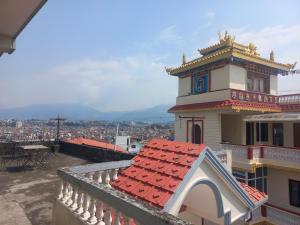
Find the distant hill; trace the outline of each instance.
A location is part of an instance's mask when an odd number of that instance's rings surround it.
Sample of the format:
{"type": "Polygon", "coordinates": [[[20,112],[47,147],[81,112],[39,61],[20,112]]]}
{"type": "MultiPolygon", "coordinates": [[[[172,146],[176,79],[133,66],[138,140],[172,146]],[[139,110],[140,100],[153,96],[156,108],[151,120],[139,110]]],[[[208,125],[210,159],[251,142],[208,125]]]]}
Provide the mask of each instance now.
{"type": "Polygon", "coordinates": [[[52,117],[59,115],[68,119],[69,120],[94,120],[129,121],[156,122],[165,122],[174,120],[174,116],[166,112],[172,106],[168,105],[161,105],[150,108],[139,110],[123,112],[101,112],[90,107],[85,106],[76,104],[37,104],[23,107],[0,109],[0,119],[6,119],[10,118],[19,119],[37,119],[46,120],[52,117]]]}

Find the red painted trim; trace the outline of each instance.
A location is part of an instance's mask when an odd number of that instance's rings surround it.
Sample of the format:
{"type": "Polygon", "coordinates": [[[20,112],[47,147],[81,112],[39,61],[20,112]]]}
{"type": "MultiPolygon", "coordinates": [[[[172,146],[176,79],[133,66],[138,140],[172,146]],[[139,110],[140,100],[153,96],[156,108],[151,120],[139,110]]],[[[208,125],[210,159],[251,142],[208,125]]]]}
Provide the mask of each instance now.
{"type": "Polygon", "coordinates": [[[253,158],[253,148],[249,147],[247,150],[247,156],[249,160],[252,160],[253,158]]]}
{"type": "Polygon", "coordinates": [[[264,147],[262,146],[260,146],[260,158],[264,158],[264,147]]]}
{"type": "Polygon", "coordinates": [[[286,212],[300,217],[300,213],[292,211],[293,210],[286,209],[269,203],[264,204],[269,207],[270,207],[286,212]]]}
{"type": "Polygon", "coordinates": [[[267,217],[267,207],[264,205],[262,205],[261,208],[261,216],[263,217],[267,217]]]}

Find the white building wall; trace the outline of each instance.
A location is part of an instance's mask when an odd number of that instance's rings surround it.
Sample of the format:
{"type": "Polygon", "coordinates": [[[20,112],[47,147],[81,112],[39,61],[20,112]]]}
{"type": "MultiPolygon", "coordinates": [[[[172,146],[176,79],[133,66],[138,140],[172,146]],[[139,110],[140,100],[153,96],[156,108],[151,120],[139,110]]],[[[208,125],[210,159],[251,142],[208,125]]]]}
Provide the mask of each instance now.
{"type": "Polygon", "coordinates": [[[271,75],[270,78],[270,94],[273,95],[277,95],[278,93],[278,77],[275,75],[271,75]]]}
{"type": "Polygon", "coordinates": [[[271,204],[290,210],[294,212],[300,213],[300,208],[296,207],[290,205],[289,200],[289,179],[296,180],[300,181],[300,172],[298,172],[290,170],[285,170],[273,168],[268,168],[267,186],[269,199],[268,202],[271,204]]]}
{"type": "Polygon", "coordinates": [[[231,89],[246,90],[247,74],[247,73],[246,69],[238,66],[232,65],[228,65],[229,69],[230,81],[230,87],[231,89]]]}
{"type": "MultiPolygon", "coordinates": [[[[187,121],[192,119],[185,119],[187,118],[179,119],[178,116],[189,117],[202,117],[203,119],[203,143],[215,150],[216,150],[220,149],[221,137],[221,115],[219,110],[211,110],[209,111],[188,112],[180,113],[176,113],[175,134],[175,139],[178,141],[183,141],[183,142],[187,141],[187,121]]],[[[200,120],[197,118],[195,118],[195,120],[200,120]]]]}
{"type": "Polygon", "coordinates": [[[191,94],[191,77],[186,77],[182,78],[178,78],[178,96],[183,96],[191,94]]]}
{"type": "Polygon", "coordinates": [[[225,67],[219,68],[215,70],[211,70],[210,77],[211,81],[211,91],[213,91],[227,89],[229,88],[229,65],[226,65],[225,67]]]}

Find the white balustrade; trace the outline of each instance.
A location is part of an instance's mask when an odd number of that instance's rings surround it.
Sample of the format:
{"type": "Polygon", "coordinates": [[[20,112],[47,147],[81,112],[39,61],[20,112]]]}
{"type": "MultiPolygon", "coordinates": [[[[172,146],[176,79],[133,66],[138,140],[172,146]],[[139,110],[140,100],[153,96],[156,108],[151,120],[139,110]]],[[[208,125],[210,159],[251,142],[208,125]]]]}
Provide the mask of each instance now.
{"type": "Polygon", "coordinates": [[[240,159],[244,160],[248,158],[248,146],[239,145],[223,144],[222,145],[222,149],[227,150],[231,150],[232,152],[232,159],[235,160],[242,160],[240,159]]]}
{"type": "Polygon", "coordinates": [[[264,158],[267,159],[275,161],[280,161],[288,163],[292,162],[293,163],[300,163],[300,149],[289,148],[273,147],[269,147],[265,146],[264,149],[264,158]]]}
{"type": "Polygon", "coordinates": [[[284,211],[273,207],[267,206],[267,218],[273,223],[277,225],[299,225],[300,223],[300,216],[287,212],[284,211]]]}
{"type": "MultiPolygon", "coordinates": [[[[152,220],[137,221],[134,217],[138,215],[139,220],[144,217],[141,215],[147,215],[147,218],[155,217],[154,221],[158,222],[160,217],[159,225],[166,224],[166,217],[170,222],[167,224],[183,225],[186,223],[175,216],[172,220],[172,215],[168,214],[168,216],[163,215],[161,211],[153,207],[153,209],[146,208],[139,202],[125,194],[122,194],[110,187],[110,181],[118,179],[119,168],[105,168],[100,171],[95,170],[91,165],[92,171],[87,171],[91,169],[84,169],[76,167],[73,171],[66,169],[61,169],[58,174],[62,179],[59,189],[57,203],[69,209],[70,215],[79,219],[83,225],[130,225],[131,221],[137,224],[145,224],[150,225],[152,220]],[[102,200],[100,196],[106,196],[102,200]],[[112,199],[106,197],[110,195],[112,199]],[[110,191],[106,188],[109,187],[110,191]],[[122,208],[119,207],[123,204],[122,208]]],[[[124,169],[124,161],[122,165],[124,169]]],[[[129,162],[126,162],[127,167],[129,162]]]]}

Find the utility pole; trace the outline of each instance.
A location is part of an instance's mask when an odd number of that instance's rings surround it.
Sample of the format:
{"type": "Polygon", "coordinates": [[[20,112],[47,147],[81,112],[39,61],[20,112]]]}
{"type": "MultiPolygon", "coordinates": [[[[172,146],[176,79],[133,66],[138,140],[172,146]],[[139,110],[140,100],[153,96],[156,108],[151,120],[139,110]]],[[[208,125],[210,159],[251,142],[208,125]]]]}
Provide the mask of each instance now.
{"type": "Polygon", "coordinates": [[[53,120],[57,121],[57,128],[56,141],[58,144],[60,137],[60,124],[61,120],[62,122],[66,120],[65,118],[61,118],[59,115],[55,118],[51,118],[51,120],[53,120]]]}

